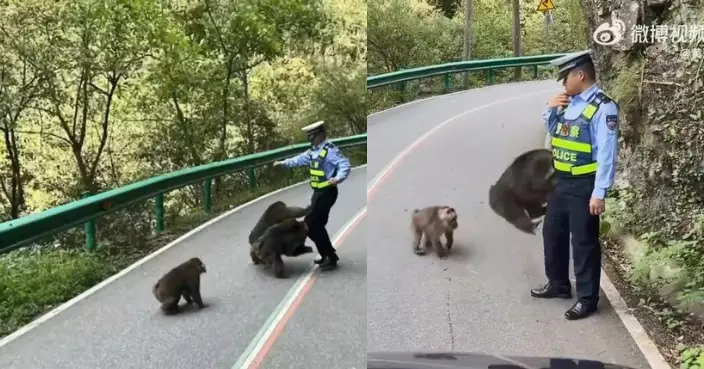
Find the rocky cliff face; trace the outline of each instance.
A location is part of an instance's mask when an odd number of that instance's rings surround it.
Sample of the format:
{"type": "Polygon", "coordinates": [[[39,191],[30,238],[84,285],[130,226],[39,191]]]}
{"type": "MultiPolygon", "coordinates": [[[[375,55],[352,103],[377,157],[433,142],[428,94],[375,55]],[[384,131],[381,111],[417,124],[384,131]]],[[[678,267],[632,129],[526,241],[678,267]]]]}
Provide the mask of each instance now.
{"type": "Polygon", "coordinates": [[[616,100],[622,107],[620,167],[617,182],[636,217],[626,220],[625,225],[636,234],[657,230],[667,239],[685,239],[688,233],[699,230],[695,226],[704,207],[704,185],[702,179],[704,172],[704,98],[702,91],[704,72],[702,65],[704,58],[704,2],[700,0],[680,1],[646,0],[582,0],[582,6],[592,31],[605,22],[623,26],[623,39],[612,45],[602,45],[592,42],[597,69],[607,93],[616,100]]]}
{"type": "Polygon", "coordinates": [[[639,247],[626,246],[621,251],[630,258],[636,278],[658,288],[662,296],[673,305],[679,305],[704,321],[704,167],[704,68],[704,0],[665,1],[661,0],[582,0],[582,6],[594,38],[610,44],[601,45],[595,41],[591,42],[600,81],[605,90],[621,107],[619,168],[615,189],[617,200],[607,203],[607,218],[617,224],[619,233],[631,234],[648,242],[629,242],[639,247]],[[612,34],[622,32],[623,39],[610,42],[607,27],[612,27],[612,34]]]}

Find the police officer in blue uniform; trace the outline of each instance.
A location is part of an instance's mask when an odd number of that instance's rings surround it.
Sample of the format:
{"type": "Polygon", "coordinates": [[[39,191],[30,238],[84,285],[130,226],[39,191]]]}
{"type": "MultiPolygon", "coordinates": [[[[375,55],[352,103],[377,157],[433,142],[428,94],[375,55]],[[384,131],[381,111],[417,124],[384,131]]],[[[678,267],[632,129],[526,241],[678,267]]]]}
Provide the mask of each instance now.
{"type": "Polygon", "coordinates": [[[336,268],[339,258],[327,232],[326,227],[331,209],[335,203],[338,196],[338,185],[343,182],[349,176],[351,169],[350,161],[340,151],[336,146],[327,140],[323,121],[319,121],[303,128],[312,147],[306,151],[292,158],[274,162],[273,165],[282,165],[289,168],[303,166],[310,166],[310,184],[313,190],[311,202],[311,210],[304,220],[309,228],[308,236],[315,244],[321,258],[314,260],[321,270],[332,270],[336,268]]]}
{"type": "Polygon", "coordinates": [[[613,184],[616,168],[618,141],[619,106],[602,91],[596,83],[596,72],[589,51],[582,51],[559,58],[550,63],[560,68],[558,81],[562,80],[566,91],[551,99],[543,116],[545,126],[550,134],[554,163],[558,181],[555,189],[549,198],[543,228],[545,270],[548,282],[544,287],[531,290],[531,296],[538,298],[572,298],[569,276],[569,250],[571,233],[576,285],[577,302],[565,313],[565,319],[572,320],[584,318],[595,312],[599,301],[601,262],[601,247],[599,237],[599,217],[605,210],[605,194],[613,184]]]}

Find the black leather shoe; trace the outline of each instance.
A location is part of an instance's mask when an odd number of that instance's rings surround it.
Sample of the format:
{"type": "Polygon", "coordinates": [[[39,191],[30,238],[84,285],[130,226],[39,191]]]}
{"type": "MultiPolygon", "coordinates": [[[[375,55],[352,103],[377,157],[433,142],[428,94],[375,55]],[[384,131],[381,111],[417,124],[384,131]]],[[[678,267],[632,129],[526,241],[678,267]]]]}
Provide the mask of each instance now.
{"type": "Polygon", "coordinates": [[[567,285],[553,285],[549,283],[541,288],[533,289],[531,291],[531,296],[537,298],[554,298],[558,297],[567,299],[572,297],[571,290],[571,286],[567,285]]]}
{"type": "Polygon", "coordinates": [[[597,304],[593,303],[589,303],[581,301],[577,301],[565,314],[565,318],[568,320],[576,320],[586,318],[597,310],[597,304]]]}
{"type": "MultiPolygon", "coordinates": [[[[314,264],[320,265],[324,259],[325,258],[319,255],[318,256],[318,257],[314,259],[314,264]]],[[[335,253],[332,258],[334,259],[332,260],[338,261],[339,259],[335,253]]]]}
{"type": "Polygon", "coordinates": [[[319,265],[320,270],[325,271],[333,270],[337,268],[337,264],[338,258],[335,256],[330,256],[326,257],[323,257],[319,265]]]}

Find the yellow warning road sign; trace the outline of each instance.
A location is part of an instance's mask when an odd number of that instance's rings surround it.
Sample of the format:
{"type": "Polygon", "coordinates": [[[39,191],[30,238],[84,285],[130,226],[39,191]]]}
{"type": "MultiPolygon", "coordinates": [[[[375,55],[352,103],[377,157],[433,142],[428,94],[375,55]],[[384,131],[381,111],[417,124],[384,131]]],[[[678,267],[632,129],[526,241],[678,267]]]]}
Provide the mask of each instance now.
{"type": "Polygon", "coordinates": [[[541,0],[539,5],[537,9],[537,11],[546,12],[555,9],[555,6],[553,0],[541,0]]]}

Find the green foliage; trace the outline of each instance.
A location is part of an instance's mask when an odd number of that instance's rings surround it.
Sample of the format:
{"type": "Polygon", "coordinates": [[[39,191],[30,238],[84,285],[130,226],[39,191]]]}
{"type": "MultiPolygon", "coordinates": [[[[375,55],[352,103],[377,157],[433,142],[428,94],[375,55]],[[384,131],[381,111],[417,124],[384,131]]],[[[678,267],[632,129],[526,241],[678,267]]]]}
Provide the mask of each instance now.
{"type": "Polygon", "coordinates": [[[321,83],[313,93],[313,101],[316,106],[316,116],[328,122],[334,122],[333,129],[329,131],[331,135],[336,136],[351,132],[355,134],[366,132],[367,119],[366,114],[366,70],[360,68],[348,74],[340,74],[334,68],[320,69],[321,83]]]}
{"type": "Polygon", "coordinates": [[[369,50],[368,71],[370,75],[456,60],[461,55],[456,52],[461,49],[463,24],[461,18],[448,19],[427,3],[413,0],[374,0],[368,2],[368,32],[367,37],[369,50]]]}
{"type": "MultiPolygon", "coordinates": [[[[0,155],[0,180],[4,196],[0,197],[2,219],[12,218],[77,199],[83,191],[100,191],[173,170],[278,147],[303,140],[299,127],[324,118],[333,132],[342,136],[365,131],[360,119],[364,98],[360,76],[365,67],[365,16],[359,1],[245,1],[211,0],[204,2],[163,4],[155,0],[94,2],[85,0],[46,2],[32,1],[10,1],[0,16],[1,69],[5,71],[0,98],[0,117],[19,117],[0,121],[0,127],[15,137],[5,141],[4,151],[18,155],[0,155]]],[[[197,191],[177,191],[171,195],[186,203],[196,201],[197,191]]],[[[218,183],[216,191],[226,190],[218,183]]]]}
{"type": "Polygon", "coordinates": [[[600,221],[600,234],[605,235],[603,234],[608,234],[611,229],[611,223],[607,220],[605,219],[600,221]]]}
{"type": "Polygon", "coordinates": [[[700,345],[695,347],[688,347],[684,345],[679,345],[678,348],[680,355],[680,369],[700,369],[704,368],[704,345],[700,345]]]}
{"type": "Polygon", "coordinates": [[[704,245],[699,237],[689,240],[669,240],[667,235],[659,231],[651,231],[641,235],[639,238],[646,247],[643,257],[634,263],[631,277],[633,282],[637,284],[643,284],[657,287],[667,285],[674,287],[679,301],[684,304],[689,303],[704,303],[704,252],[704,245]]]}
{"type": "Polygon", "coordinates": [[[441,11],[445,16],[449,18],[453,18],[456,14],[457,10],[459,10],[461,5],[463,2],[460,0],[429,0],[428,3],[432,5],[437,9],[441,11]]]}
{"type": "Polygon", "coordinates": [[[59,250],[47,252],[25,250],[3,257],[0,261],[0,302],[0,319],[3,323],[0,327],[0,335],[6,335],[45,311],[49,310],[64,301],[89,288],[116,271],[111,266],[103,262],[100,254],[92,255],[78,251],[59,250]]]}
{"type": "MultiPolygon", "coordinates": [[[[67,1],[9,0],[0,9],[0,129],[3,139],[0,156],[0,220],[5,221],[77,199],[83,191],[102,191],[175,170],[300,142],[305,138],[299,127],[323,118],[335,137],[366,132],[364,73],[366,69],[366,11],[361,0],[295,0],[171,2],[152,0],[67,1]]],[[[6,334],[130,264],[219,213],[278,188],[307,179],[306,168],[290,170],[268,166],[255,168],[256,189],[249,188],[248,172],[234,173],[215,179],[212,213],[202,212],[203,188],[201,183],[165,193],[165,232],[155,235],[153,199],[96,219],[98,248],[93,256],[83,252],[84,236],[80,227],[40,240],[34,246],[0,258],[0,334],[6,334]]],[[[367,161],[364,147],[343,149],[356,166],[367,161]]]]}
{"type": "MultiPolygon", "coordinates": [[[[370,52],[368,66],[369,76],[398,70],[462,60],[464,40],[464,2],[403,0],[369,0],[368,41],[370,52]]],[[[547,28],[543,14],[535,10],[535,1],[521,0],[520,5],[522,55],[533,55],[581,50],[587,48],[590,35],[578,0],[564,0],[554,12],[554,23],[547,28]]],[[[473,5],[471,54],[469,59],[487,59],[513,56],[512,35],[512,6],[506,1],[474,0],[473,5]]],[[[451,89],[445,90],[442,76],[419,81],[408,81],[403,91],[398,91],[398,86],[376,89],[368,97],[368,112],[378,111],[402,102],[446,92],[458,91],[461,87],[463,75],[452,75],[451,89]]],[[[494,71],[493,83],[515,82],[513,70],[494,71]]],[[[478,87],[489,85],[483,72],[470,73],[470,87],[478,87]]],[[[540,67],[538,78],[554,78],[554,68],[540,67]]],[[[530,79],[532,74],[530,69],[523,68],[521,80],[530,79]]]]}
{"type": "Polygon", "coordinates": [[[647,207],[637,203],[642,202],[642,192],[618,190],[613,200],[609,216],[613,221],[617,223],[620,231],[626,233],[644,229],[639,237],[645,248],[643,255],[635,262],[631,271],[631,280],[636,286],[641,285],[657,287],[667,286],[673,288],[677,300],[684,306],[694,303],[704,303],[704,241],[704,215],[700,213],[694,215],[686,233],[680,233],[679,238],[675,238],[673,230],[669,224],[661,224],[657,227],[648,227],[643,224],[650,224],[647,219],[643,219],[642,212],[647,211],[647,207]]]}

